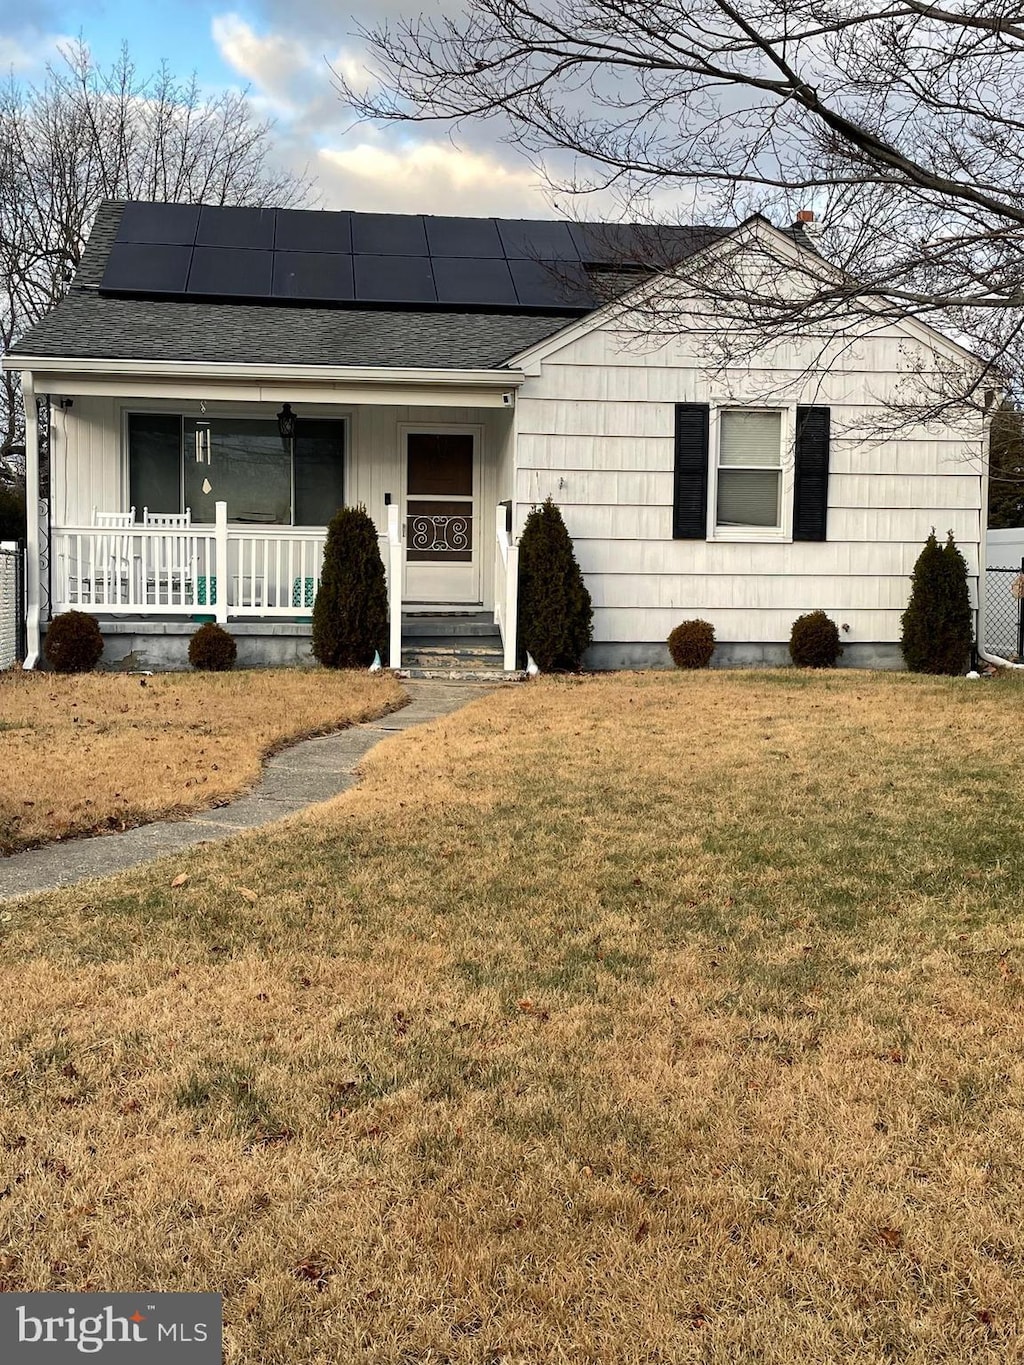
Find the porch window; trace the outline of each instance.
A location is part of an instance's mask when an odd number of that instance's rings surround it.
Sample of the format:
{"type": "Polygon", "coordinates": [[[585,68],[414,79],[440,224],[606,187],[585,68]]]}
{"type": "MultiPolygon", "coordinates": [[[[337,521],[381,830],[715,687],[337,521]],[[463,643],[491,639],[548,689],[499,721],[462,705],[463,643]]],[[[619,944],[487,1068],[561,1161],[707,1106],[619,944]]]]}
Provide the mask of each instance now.
{"type": "Polygon", "coordinates": [[[141,519],[143,507],[152,512],[178,512],[190,507],[194,523],[213,523],[216,501],[226,501],[229,521],[285,525],[324,526],[344,500],[344,424],[338,421],[299,419],[294,438],[281,438],[276,420],[218,417],[208,419],[161,413],[131,414],[128,425],[130,501],[141,519]]]}

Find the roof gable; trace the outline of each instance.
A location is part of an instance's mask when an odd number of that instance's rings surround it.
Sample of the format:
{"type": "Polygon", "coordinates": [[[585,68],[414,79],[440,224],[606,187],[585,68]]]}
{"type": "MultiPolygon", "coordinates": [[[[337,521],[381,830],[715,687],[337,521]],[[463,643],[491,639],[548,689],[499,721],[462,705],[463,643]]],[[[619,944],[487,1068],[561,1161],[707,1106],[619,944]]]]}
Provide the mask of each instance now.
{"type": "MultiPolygon", "coordinates": [[[[534,373],[543,360],[579,338],[610,324],[624,316],[645,290],[659,288],[660,275],[648,275],[631,286],[612,292],[604,305],[569,323],[510,358],[509,363],[534,373]]],[[[754,214],[732,229],[719,231],[688,259],[688,263],[720,250],[728,243],[742,245],[744,239],[752,240],[776,253],[782,262],[798,263],[802,253],[811,252],[816,259],[816,269],[823,272],[833,270],[838,280],[842,272],[829,266],[798,225],[791,229],[779,229],[761,214],[754,214]]],[[[985,367],[983,359],[929,324],[911,317],[889,319],[893,325],[918,342],[922,342],[959,363],[985,367]]],[[[865,311],[871,311],[871,299],[864,299],[865,311]]],[[[661,275],[672,275],[670,266],[661,275]]]]}

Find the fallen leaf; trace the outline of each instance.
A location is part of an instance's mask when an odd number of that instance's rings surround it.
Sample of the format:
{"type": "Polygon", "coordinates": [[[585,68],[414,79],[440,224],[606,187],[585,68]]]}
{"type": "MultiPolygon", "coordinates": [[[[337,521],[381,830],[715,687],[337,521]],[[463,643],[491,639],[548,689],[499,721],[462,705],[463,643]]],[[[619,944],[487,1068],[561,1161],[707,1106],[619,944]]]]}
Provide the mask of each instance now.
{"type": "Polygon", "coordinates": [[[170,882],[170,887],[173,889],[179,888],[183,886],[188,882],[189,878],[188,874],[183,873],[178,875],[170,882]]]}

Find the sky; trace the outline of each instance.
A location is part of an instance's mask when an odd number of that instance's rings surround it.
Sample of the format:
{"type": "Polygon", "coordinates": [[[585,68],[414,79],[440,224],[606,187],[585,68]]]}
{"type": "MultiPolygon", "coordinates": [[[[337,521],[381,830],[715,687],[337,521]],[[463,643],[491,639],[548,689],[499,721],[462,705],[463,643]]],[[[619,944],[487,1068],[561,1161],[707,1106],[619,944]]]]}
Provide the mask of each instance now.
{"type": "MultiPolygon", "coordinates": [[[[101,65],[116,57],[125,43],[139,71],[155,69],[164,60],[179,78],[194,72],[208,89],[247,88],[258,112],[275,121],[274,142],[281,163],[313,175],[323,208],[493,216],[560,217],[531,163],[487,128],[461,131],[456,145],[441,127],[357,126],[332,89],[331,65],[358,75],[362,66],[351,6],[356,0],[188,0],[11,0],[0,6],[0,70],[28,83],[41,74],[47,61],[57,60],[60,44],[81,36],[101,65]]],[[[366,0],[365,17],[379,18],[400,10],[402,0],[366,0]]]]}

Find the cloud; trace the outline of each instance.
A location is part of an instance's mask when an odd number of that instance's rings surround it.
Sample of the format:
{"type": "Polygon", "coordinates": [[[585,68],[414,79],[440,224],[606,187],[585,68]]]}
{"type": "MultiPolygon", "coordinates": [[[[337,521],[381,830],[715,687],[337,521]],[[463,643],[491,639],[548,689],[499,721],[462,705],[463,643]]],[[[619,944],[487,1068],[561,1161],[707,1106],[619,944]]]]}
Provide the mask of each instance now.
{"type": "Polygon", "coordinates": [[[280,158],[293,167],[309,168],[315,173],[323,206],[364,210],[524,216],[547,216],[551,213],[535,172],[514,150],[483,144],[484,132],[463,148],[445,140],[410,137],[408,129],[390,126],[380,130],[356,125],[334,90],[332,71],[342,71],[353,82],[367,78],[357,49],[338,49],[323,54],[316,40],[293,37],[302,27],[293,23],[287,32],[259,31],[237,12],[216,15],[210,28],[218,51],[231,70],[250,87],[254,106],[276,118],[280,158]]]}
{"type": "Polygon", "coordinates": [[[459,148],[447,142],[428,141],[393,144],[365,140],[348,147],[322,147],[314,165],[326,203],[368,211],[418,212],[462,215],[548,217],[553,214],[533,169],[525,164],[505,165],[491,152],[459,148]]]}
{"type": "Polygon", "coordinates": [[[211,25],[212,36],[221,56],[230,68],[252,86],[261,100],[286,115],[297,115],[302,108],[298,98],[303,76],[308,76],[315,65],[308,48],[296,39],[277,33],[259,34],[236,12],[214,16],[211,25]]]}
{"type": "Polygon", "coordinates": [[[11,73],[16,77],[36,78],[41,75],[46,65],[59,57],[60,48],[75,41],[56,29],[50,22],[57,18],[50,5],[28,4],[19,7],[17,13],[0,11],[0,79],[11,73]]]}

